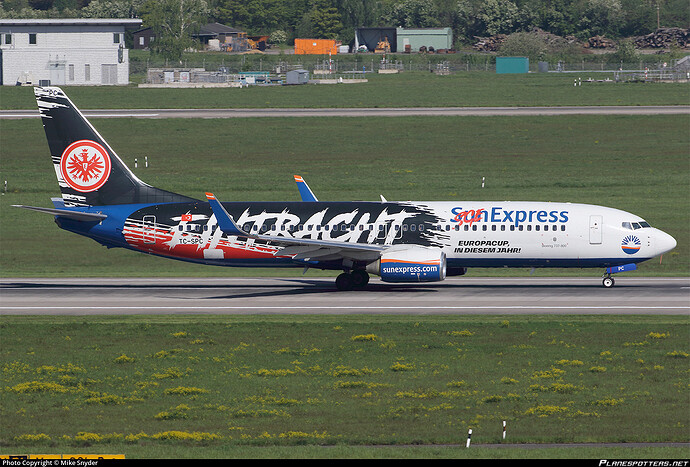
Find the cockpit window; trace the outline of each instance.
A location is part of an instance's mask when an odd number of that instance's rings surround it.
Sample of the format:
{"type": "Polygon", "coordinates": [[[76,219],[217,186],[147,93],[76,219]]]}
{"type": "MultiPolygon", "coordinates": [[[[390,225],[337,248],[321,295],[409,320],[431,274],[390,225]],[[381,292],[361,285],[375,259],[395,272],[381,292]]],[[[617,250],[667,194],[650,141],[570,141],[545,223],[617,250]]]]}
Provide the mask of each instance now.
{"type": "Polygon", "coordinates": [[[650,224],[644,221],[639,221],[641,222],[622,222],[621,227],[622,225],[622,228],[631,230],[635,230],[643,228],[651,228],[650,224]]]}

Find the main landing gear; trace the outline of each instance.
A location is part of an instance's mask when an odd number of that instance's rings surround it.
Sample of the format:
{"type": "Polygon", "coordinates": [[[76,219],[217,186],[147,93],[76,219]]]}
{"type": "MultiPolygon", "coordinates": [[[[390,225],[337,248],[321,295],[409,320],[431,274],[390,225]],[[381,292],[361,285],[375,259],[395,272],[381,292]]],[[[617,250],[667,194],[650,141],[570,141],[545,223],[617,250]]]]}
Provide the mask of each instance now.
{"type": "Polygon", "coordinates": [[[369,275],[364,269],[356,269],[348,273],[346,272],[339,275],[336,279],[336,286],[339,290],[344,291],[363,288],[369,283],[369,275]]]}

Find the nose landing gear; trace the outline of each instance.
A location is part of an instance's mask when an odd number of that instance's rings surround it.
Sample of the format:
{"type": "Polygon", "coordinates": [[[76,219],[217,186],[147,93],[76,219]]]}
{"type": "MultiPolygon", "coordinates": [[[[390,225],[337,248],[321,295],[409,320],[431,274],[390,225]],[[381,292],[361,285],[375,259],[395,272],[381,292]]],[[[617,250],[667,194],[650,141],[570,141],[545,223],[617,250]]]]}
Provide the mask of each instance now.
{"type": "Polygon", "coordinates": [[[611,267],[607,268],[603,277],[602,284],[605,288],[611,288],[614,286],[615,282],[612,276],[612,274],[623,272],[636,270],[636,264],[632,263],[619,266],[611,267]]]}
{"type": "Polygon", "coordinates": [[[610,288],[614,286],[615,284],[614,278],[609,274],[603,277],[602,284],[605,288],[610,288]]]}

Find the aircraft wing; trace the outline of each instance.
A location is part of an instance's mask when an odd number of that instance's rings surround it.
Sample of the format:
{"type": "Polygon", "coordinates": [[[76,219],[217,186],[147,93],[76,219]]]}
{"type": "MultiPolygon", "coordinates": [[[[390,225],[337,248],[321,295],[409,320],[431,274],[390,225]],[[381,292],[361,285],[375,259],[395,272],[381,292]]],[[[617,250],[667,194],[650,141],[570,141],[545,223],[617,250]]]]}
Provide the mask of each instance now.
{"type": "Polygon", "coordinates": [[[236,224],[232,217],[212,193],[206,193],[206,195],[221,231],[228,235],[250,238],[271,242],[273,244],[286,246],[275,254],[282,256],[290,256],[294,255],[293,259],[318,259],[323,260],[341,258],[348,258],[356,260],[373,261],[389,246],[335,241],[329,240],[305,239],[266,235],[254,234],[245,231],[236,224]]]}
{"type": "Polygon", "coordinates": [[[46,213],[79,221],[90,222],[98,222],[108,217],[107,215],[98,213],[91,213],[61,209],[38,207],[23,205],[12,205],[12,207],[17,207],[46,213]]]}
{"type": "Polygon", "coordinates": [[[318,201],[318,200],[309,187],[304,179],[299,175],[294,175],[295,182],[297,183],[298,189],[302,198],[302,201],[307,202],[314,202],[318,201]]]}

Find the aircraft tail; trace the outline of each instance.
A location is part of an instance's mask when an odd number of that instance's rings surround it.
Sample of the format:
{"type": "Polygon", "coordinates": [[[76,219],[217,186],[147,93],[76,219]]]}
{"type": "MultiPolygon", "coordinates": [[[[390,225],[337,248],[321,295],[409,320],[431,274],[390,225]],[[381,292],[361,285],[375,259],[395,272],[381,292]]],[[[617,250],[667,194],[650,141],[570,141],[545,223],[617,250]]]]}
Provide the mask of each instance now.
{"type": "Polygon", "coordinates": [[[197,201],[191,198],[155,188],[143,182],[135,176],[59,87],[35,87],[34,91],[65,206],[111,205],[120,204],[179,202],[197,201]]]}

